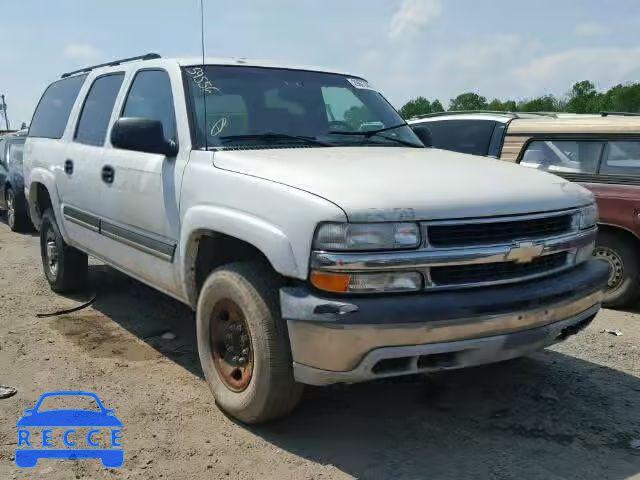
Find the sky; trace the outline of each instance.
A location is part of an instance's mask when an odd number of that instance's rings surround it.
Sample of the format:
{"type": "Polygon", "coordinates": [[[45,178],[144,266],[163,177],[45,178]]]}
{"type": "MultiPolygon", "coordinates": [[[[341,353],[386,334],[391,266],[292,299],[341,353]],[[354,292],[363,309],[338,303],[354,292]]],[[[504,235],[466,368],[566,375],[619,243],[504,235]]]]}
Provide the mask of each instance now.
{"type": "MultiPolygon", "coordinates": [[[[231,56],[277,60],[286,63],[317,65],[364,76],[397,107],[419,95],[440,100],[446,108],[451,98],[468,90],[488,97],[521,99],[548,93],[564,95],[574,82],[589,78],[602,90],[619,83],[640,81],[640,0],[489,0],[229,0],[205,0],[205,48],[207,56],[231,56]]],[[[199,0],[27,0],[15,1],[3,0],[0,57],[0,93],[5,93],[9,119],[14,127],[29,121],[39,97],[48,84],[64,72],[89,65],[152,51],[167,57],[201,55],[199,0]]]]}

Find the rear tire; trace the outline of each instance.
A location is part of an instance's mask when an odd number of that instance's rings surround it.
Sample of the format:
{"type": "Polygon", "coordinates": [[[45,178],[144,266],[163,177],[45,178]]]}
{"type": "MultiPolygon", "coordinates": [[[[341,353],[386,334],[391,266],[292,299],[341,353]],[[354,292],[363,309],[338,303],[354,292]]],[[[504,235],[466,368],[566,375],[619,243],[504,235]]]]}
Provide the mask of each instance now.
{"type": "Polygon", "coordinates": [[[51,209],[47,209],[42,218],[40,233],[40,242],[42,262],[45,275],[53,291],[59,293],[74,293],[80,291],[86,286],[88,270],[88,258],[86,254],[66,244],[58,228],[55,217],[51,209]]]}
{"type": "Polygon", "coordinates": [[[289,342],[285,323],[279,313],[278,293],[281,282],[276,274],[267,266],[256,262],[240,262],[224,266],[212,272],[201,289],[196,312],[198,351],[205,377],[219,407],[226,413],[247,424],[263,423],[289,414],[300,401],[303,386],[294,380],[289,342]]]}
{"type": "Polygon", "coordinates": [[[606,308],[617,308],[625,306],[637,299],[640,289],[640,259],[634,244],[618,234],[608,231],[602,231],[598,234],[594,256],[608,262],[610,267],[610,274],[603,303],[606,308]]]}
{"type": "Polygon", "coordinates": [[[26,212],[26,205],[18,201],[15,193],[11,187],[8,187],[6,191],[6,200],[7,210],[6,214],[7,218],[7,223],[11,230],[15,232],[23,232],[28,229],[30,222],[26,212]]]}

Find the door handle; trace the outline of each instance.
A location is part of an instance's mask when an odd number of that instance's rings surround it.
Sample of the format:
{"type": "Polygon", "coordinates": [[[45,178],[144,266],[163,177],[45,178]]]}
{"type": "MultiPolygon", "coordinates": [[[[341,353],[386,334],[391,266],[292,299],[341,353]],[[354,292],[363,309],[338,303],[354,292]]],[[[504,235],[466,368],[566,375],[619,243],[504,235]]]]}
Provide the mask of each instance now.
{"type": "Polygon", "coordinates": [[[115,172],[114,168],[108,165],[104,165],[102,169],[101,174],[102,180],[106,183],[110,184],[114,182],[115,172]]]}
{"type": "Polygon", "coordinates": [[[70,159],[66,159],[64,163],[64,170],[65,174],[70,175],[73,173],[74,165],[73,166],[73,161],[70,159]]]}

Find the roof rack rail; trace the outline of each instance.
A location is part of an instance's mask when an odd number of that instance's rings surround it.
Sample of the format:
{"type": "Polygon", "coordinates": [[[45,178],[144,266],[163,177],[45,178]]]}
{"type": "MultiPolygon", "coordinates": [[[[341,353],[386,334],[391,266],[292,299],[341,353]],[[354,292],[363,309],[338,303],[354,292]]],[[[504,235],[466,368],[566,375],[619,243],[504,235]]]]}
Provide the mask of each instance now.
{"type": "Polygon", "coordinates": [[[507,116],[511,118],[522,118],[523,115],[533,115],[546,116],[556,118],[556,112],[520,112],[504,111],[482,110],[458,110],[456,111],[447,111],[418,115],[410,118],[410,120],[427,118],[439,116],[443,116],[466,114],[478,114],[501,115],[507,116]]]}
{"type": "Polygon", "coordinates": [[[640,113],[626,112],[613,112],[603,111],[599,113],[602,117],[613,116],[640,116],[640,113]]]}
{"type": "Polygon", "coordinates": [[[147,54],[131,57],[116,60],[109,62],[96,65],[90,66],[77,70],[65,73],[61,75],[61,78],[66,78],[73,75],[80,73],[85,73],[97,68],[109,66],[115,66],[123,63],[128,62],[139,60],[149,60],[161,58],[160,54],[154,53],[147,53],[147,54]]]}

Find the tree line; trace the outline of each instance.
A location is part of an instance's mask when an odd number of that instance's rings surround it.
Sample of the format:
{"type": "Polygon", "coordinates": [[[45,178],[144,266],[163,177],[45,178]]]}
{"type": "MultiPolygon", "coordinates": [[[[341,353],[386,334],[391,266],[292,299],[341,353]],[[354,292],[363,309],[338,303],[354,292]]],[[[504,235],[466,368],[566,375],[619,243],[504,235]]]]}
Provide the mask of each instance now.
{"type": "MultiPolygon", "coordinates": [[[[640,113],[640,83],[619,84],[604,92],[599,92],[592,81],[584,80],[574,84],[567,95],[560,97],[549,94],[535,98],[519,100],[504,100],[494,99],[490,101],[485,97],[473,92],[465,92],[450,100],[447,111],[474,110],[507,111],[522,112],[558,112],[581,113],[599,113],[604,111],[640,113]]],[[[409,101],[399,109],[399,113],[406,119],[420,115],[445,111],[442,104],[438,99],[431,102],[424,97],[420,96],[409,101]]]]}

